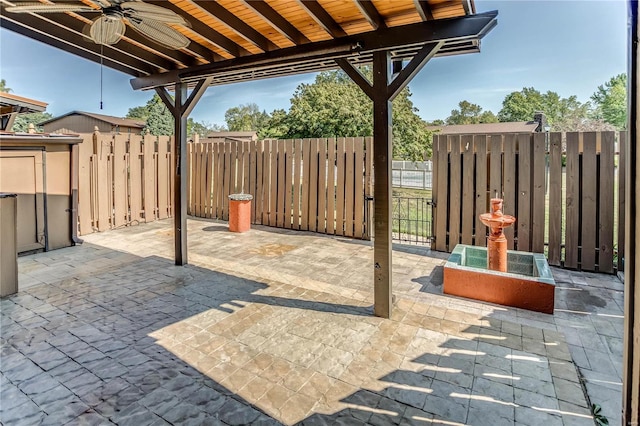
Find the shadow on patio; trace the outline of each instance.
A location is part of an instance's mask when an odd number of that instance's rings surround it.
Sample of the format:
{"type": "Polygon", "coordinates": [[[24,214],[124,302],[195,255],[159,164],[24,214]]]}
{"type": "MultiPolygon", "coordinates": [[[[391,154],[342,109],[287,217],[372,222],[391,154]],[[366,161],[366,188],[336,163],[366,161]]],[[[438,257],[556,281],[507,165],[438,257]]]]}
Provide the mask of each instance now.
{"type": "MultiPolygon", "coordinates": [[[[370,292],[348,287],[349,278],[332,285],[318,272],[317,259],[356,263],[366,257],[362,252],[340,260],[342,240],[323,237],[318,251],[315,234],[252,232],[251,237],[192,232],[192,257],[200,266],[175,267],[170,260],[145,254],[170,250],[171,236],[157,224],[91,236],[94,243],[20,259],[24,280],[44,282],[1,301],[2,389],[0,420],[63,424],[67,421],[101,423],[108,419],[120,424],[206,423],[369,424],[455,423],[486,424],[593,424],[572,358],[573,347],[547,322],[545,327],[536,327],[536,321],[555,321],[543,316],[424,293],[415,286],[401,294],[392,320],[371,317],[370,292]],[[305,278],[295,267],[306,262],[312,278],[305,278]],[[275,274],[279,263],[284,263],[279,276],[275,274]],[[249,251],[249,260],[242,259],[241,253],[249,251]]],[[[413,266],[414,257],[396,256],[402,277],[428,276],[413,266]]],[[[193,227],[215,226],[208,221],[189,221],[193,227]]],[[[371,282],[366,275],[353,285],[367,287],[371,282]]],[[[370,250],[366,245],[348,245],[346,250],[370,250]]]]}

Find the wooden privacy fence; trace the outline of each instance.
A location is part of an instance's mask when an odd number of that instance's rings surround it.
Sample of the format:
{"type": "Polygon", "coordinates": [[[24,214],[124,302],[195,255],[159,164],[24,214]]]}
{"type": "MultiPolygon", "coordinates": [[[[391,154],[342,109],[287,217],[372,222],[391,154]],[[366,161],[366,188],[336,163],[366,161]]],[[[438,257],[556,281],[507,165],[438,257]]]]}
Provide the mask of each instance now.
{"type": "Polygon", "coordinates": [[[172,137],[164,136],[117,134],[102,134],[98,132],[83,135],[84,140],[79,149],[79,234],[83,235],[98,231],[112,229],[138,222],[148,222],[172,216],[173,184],[174,178],[171,166],[173,162],[172,137]]]}
{"type": "Polygon", "coordinates": [[[301,230],[360,238],[369,238],[369,208],[366,204],[367,196],[372,194],[372,138],[315,139],[207,142],[188,144],[188,167],[189,173],[188,214],[198,217],[228,220],[228,195],[241,192],[253,195],[251,223],[283,228],[301,230]]]}
{"type": "Polygon", "coordinates": [[[486,246],[487,229],[479,220],[479,214],[489,211],[489,199],[497,195],[504,199],[504,213],[516,216],[517,221],[514,226],[505,230],[510,249],[542,253],[547,246],[549,264],[575,269],[612,273],[622,266],[624,239],[624,152],[620,150],[619,167],[615,167],[616,136],[624,142],[626,132],[573,132],[564,134],[556,133],[469,135],[434,135],[434,173],[435,237],[433,248],[440,251],[452,251],[457,243],[486,246]],[[617,260],[614,250],[617,243],[617,260]],[[566,167],[561,166],[565,157],[566,167]]]}

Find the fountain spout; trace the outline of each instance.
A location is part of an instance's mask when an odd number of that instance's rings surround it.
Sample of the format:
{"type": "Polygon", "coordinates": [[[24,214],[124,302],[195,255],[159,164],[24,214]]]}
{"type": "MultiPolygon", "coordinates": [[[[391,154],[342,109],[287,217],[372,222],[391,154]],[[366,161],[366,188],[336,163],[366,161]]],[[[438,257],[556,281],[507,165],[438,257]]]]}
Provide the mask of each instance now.
{"type": "Polygon", "coordinates": [[[515,223],[515,217],[502,214],[502,208],[503,200],[499,198],[491,198],[491,212],[481,214],[480,219],[484,225],[489,227],[490,231],[488,239],[488,269],[503,272],[507,272],[507,241],[503,231],[504,228],[511,226],[515,223]]]}

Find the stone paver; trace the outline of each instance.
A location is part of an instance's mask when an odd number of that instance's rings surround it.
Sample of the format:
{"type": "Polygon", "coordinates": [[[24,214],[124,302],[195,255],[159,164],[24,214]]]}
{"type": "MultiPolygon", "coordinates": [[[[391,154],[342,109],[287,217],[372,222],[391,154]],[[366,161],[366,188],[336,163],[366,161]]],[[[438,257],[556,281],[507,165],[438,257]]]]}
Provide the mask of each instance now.
{"type": "Polygon", "coordinates": [[[85,245],[20,258],[21,292],[0,300],[0,423],[119,424],[421,424],[439,421],[463,424],[594,424],[588,410],[589,400],[600,404],[613,425],[619,417],[622,307],[621,284],[611,277],[553,269],[558,282],[556,315],[552,316],[443,296],[441,290],[443,255],[412,247],[394,251],[394,281],[397,303],[391,321],[372,317],[372,249],[369,243],[259,227],[244,234],[228,234],[225,224],[213,221],[189,220],[190,266],[176,268],[172,261],[171,221],[163,221],[85,237],[85,245]]]}

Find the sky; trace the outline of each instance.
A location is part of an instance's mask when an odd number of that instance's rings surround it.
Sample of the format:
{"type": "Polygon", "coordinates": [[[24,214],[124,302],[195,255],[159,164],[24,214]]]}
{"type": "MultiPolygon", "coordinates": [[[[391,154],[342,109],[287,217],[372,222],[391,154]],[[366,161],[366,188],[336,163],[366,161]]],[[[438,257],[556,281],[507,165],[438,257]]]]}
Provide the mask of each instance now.
{"type": "MultiPolygon", "coordinates": [[[[513,0],[499,1],[475,0],[477,12],[499,10],[498,24],[482,41],[480,53],[432,59],[409,85],[418,114],[425,120],[446,119],[461,100],[467,100],[497,114],[506,95],[526,87],[533,87],[541,92],[554,91],[564,97],[576,95],[581,102],[586,102],[599,86],[615,75],[626,72],[627,62],[627,2],[623,0],[563,0],[547,1],[513,0]]],[[[143,105],[153,96],[153,92],[134,91],[129,84],[130,76],[107,68],[103,69],[102,91],[103,109],[100,110],[101,90],[100,65],[0,28],[0,75],[15,94],[49,103],[47,111],[55,116],[77,110],[124,117],[130,108],[143,105]]],[[[298,84],[314,82],[315,74],[295,76],[209,88],[191,114],[196,121],[223,125],[225,110],[242,104],[255,103],[268,112],[278,108],[289,110],[291,98],[298,84]]]]}

